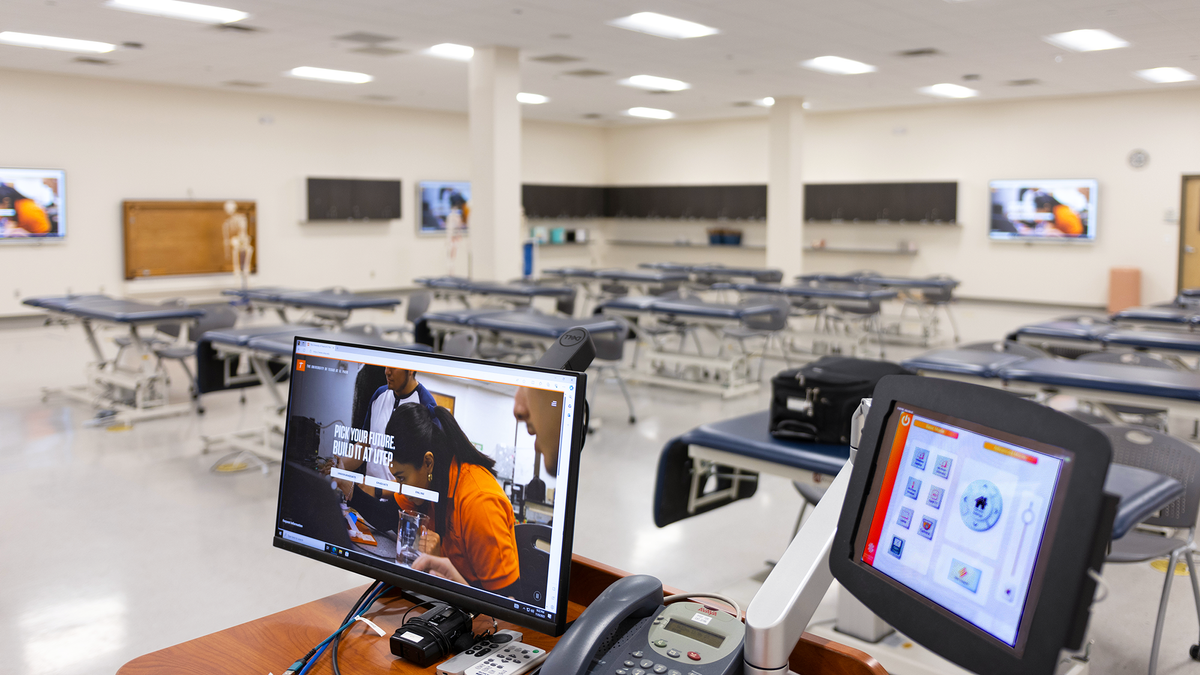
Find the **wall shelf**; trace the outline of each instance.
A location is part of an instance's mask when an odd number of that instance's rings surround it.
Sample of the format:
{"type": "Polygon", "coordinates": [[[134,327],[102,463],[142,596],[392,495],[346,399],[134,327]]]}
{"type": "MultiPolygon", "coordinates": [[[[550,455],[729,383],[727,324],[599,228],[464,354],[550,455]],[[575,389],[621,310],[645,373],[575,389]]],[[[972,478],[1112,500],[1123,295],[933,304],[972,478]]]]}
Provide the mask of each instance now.
{"type": "Polygon", "coordinates": [[[728,250],[735,249],[739,249],[759,251],[765,251],[766,245],[748,245],[744,244],[740,245],[717,245],[705,243],[683,242],[650,241],[628,240],[609,240],[607,243],[611,245],[624,246],[644,246],[659,247],[682,248],[708,248],[728,250]]]}
{"type": "Polygon", "coordinates": [[[807,246],[803,248],[803,252],[820,252],[850,254],[874,254],[891,255],[916,256],[919,250],[913,249],[887,248],[849,247],[828,246],[821,247],[807,246]]]}

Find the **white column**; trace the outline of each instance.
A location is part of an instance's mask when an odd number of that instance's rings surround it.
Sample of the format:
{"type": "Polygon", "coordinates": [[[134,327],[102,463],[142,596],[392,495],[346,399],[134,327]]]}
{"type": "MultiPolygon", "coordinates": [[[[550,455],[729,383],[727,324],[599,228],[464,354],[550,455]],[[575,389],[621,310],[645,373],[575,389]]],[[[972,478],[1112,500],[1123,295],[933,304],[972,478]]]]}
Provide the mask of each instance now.
{"type": "Polygon", "coordinates": [[[507,47],[476,48],[469,66],[469,125],[471,152],[471,193],[469,227],[472,279],[505,281],[520,276],[521,268],[521,154],[521,114],[516,97],[520,88],[518,49],[507,47]]]}
{"type": "Polygon", "coordinates": [[[799,97],[776,97],[769,113],[769,153],[767,231],[767,266],[783,270],[785,283],[790,282],[793,275],[801,273],[801,251],[803,244],[804,185],[801,165],[804,125],[803,99],[799,97]]]}

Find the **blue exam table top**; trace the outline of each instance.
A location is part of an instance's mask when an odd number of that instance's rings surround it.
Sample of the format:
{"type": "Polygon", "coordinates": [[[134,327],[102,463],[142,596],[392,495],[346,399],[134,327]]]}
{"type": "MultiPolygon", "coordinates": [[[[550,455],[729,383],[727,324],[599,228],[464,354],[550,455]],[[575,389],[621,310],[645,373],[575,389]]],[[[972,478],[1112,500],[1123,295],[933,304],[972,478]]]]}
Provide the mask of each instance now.
{"type": "Polygon", "coordinates": [[[572,297],[575,293],[575,289],[564,286],[541,286],[533,284],[517,283],[505,283],[485,281],[475,281],[461,277],[445,276],[419,278],[414,281],[430,288],[461,291],[465,293],[484,295],[499,295],[521,297],[572,297]]]}
{"type": "Polygon", "coordinates": [[[1200,352],[1200,333],[1176,331],[1113,329],[1104,333],[1100,337],[1100,341],[1107,345],[1114,345],[1149,350],[1170,350],[1186,352],[1200,352]]]}
{"type": "Polygon", "coordinates": [[[512,310],[492,307],[494,308],[471,308],[430,311],[423,314],[421,318],[428,322],[433,322],[468,326],[476,318],[489,315],[507,313],[512,310]]]}
{"type": "Polygon", "coordinates": [[[1027,360],[1004,368],[997,375],[1004,380],[1028,382],[1053,386],[1071,387],[1136,395],[1194,401],[1200,401],[1200,374],[1189,371],[1180,371],[1125,364],[1090,361],[1075,361],[1044,358],[1027,360]]]}
{"type": "Polygon", "coordinates": [[[627,296],[609,300],[600,304],[599,308],[620,312],[647,313],[738,321],[746,317],[779,311],[776,306],[769,304],[748,305],[712,303],[693,298],[666,298],[651,296],[627,296]]]}
{"type": "Polygon", "coordinates": [[[60,312],[83,318],[130,324],[140,324],[187,320],[201,318],[205,313],[203,309],[180,306],[152,304],[115,298],[103,295],[51,296],[25,299],[24,304],[60,312]]]}
{"type": "Polygon", "coordinates": [[[263,336],[277,334],[287,334],[294,335],[301,331],[318,331],[322,330],[316,327],[296,324],[276,324],[236,328],[232,327],[207,331],[199,337],[197,341],[205,341],[228,346],[245,347],[252,339],[263,336]]]}
{"type": "Polygon", "coordinates": [[[355,333],[349,334],[310,327],[296,327],[292,330],[250,338],[246,345],[249,349],[277,356],[291,356],[295,338],[300,337],[343,342],[354,345],[423,351],[432,351],[427,345],[403,344],[377,337],[355,333]]]}
{"type": "Polygon", "coordinates": [[[574,327],[584,327],[592,334],[622,331],[626,326],[618,321],[602,317],[578,318],[548,315],[537,312],[509,311],[478,316],[470,320],[470,325],[476,328],[495,331],[556,339],[574,327]]]}
{"type": "Polygon", "coordinates": [[[559,268],[546,269],[542,271],[543,275],[558,277],[595,278],[597,270],[591,268],[579,267],[563,267],[559,268]]]}
{"type": "Polygon", "coordinates": [[[1099,341],[1105,333],[1114,330],[1112,326],[1104,320],[1098,320],[1091,322],[1068,320],[1057,320],[1022,326],[1013,332],[1014,337],[1035,337],[1049,339],[1057,339],[1091,341],[1099,341]]]}
{"type": "Polygon", "coordinates": [[[1158,306],[1156,307],[1136,307],[1119,311],[1111,315],[1111,319],[1118,321],[1177,324],[1195,324],[1200,323],[1200,314],[1194,309],[1172,306],[1166,307],[1158,306]]]}
{"type": "Polygon", "coordinates": [[[665,262],[639,263],[640,268],[664,271],[680,271],[701,276],[720,278],[750,278],[761,283],[778,282],[782,280],[782,273],[779,269],[748,267],[730,267],[716,263],[690,265],[686,264],[665,262]]]}
{"type": "Polygon", "coordinates": [[[442,276],[438,277],[423,277],[414,279],[414,282],[423,286],[436,289],[464,290],[472,283],[470,279],[453,276],[442,276]]]}
{"type": "Polygon", "coordinates": [[[349,310],[373,308],[391,308],[401,303],[400,299],[380,297],[372,297],[351,293],[340,293],[332,291],[314,291],[290,289],[279,287],[265,287],[242,290],[238,289],[227,289],[221,292],[225,295],[241,297],[252,301],[271,302],[305,308],[349,310]]]}
{"type": "Polygon", "coordinates": [[[1190,288],[1186,289],[1179,290],[1179,296],[1183,297],[1192,298],[1200,298],[1200,288],[1190,288]]]}
{"type": "Polygon", "coordinates": [[[636,270],[605,269],[594,271],[593,275],[597,278],[616,281],[623,281],[635,283],[659,283],[688,281],[691,277],[686,271],[676,270],[652,270],[642,269],[636,270]]]}
{"type": "Polygon", "coordinates": [[[941,349],[927,352],[901,362],[902,367],[915,371],[926,371],[983,378],[996,378],[1005,367],[1013,366],[1028,360],[1026,357],[1000,352],[960,349],[941,349]]]}
{"type": "Polygon", "coordinates": [[[955,289],[961,282],[953,278],[941,277],[916,278],[896,276],[864,275],[812,274],[796,276],[796,281],[803,283],[849,283],[879,286],[894,288],[931,289],[955,289]]]}
{"type": "MultiPolygon", "coordinates": [[[[849,457],[849,446],[797,443],[775,439],[769,433],[769,411],[762,411],[739,417],[699,426],[669,441],[664,451],[664,459],[670,449],[690,445],[696,445],[807,471],[833,475],[839,472],[849,457]]],[[[1138,523],[1151,516],[1181,495],[1184,490],[1182,484],[1171,478],[1143,469],[1115,464],[1111,464],[1106,478],[1104,490],[1120,497],[1111,538],[1120,538],[1138,523]]],[[[659,494],[656,498],[656,510],[663,510],[659,502],[662,495],[663,467],[660,463],[659,494]]]]}
{"type": "Polygon", "coordinates": [[[746,293],[779,294],[795,297],[817,298],[837,300],[853,300],[866,301],[891,299],[898,296],[898,291],[884,288],[869,288],[829,285],[803,286],[784,286],[754,283],[755,284],[718,284],[713,287],[719,289],[730,288],[746,293]]]}

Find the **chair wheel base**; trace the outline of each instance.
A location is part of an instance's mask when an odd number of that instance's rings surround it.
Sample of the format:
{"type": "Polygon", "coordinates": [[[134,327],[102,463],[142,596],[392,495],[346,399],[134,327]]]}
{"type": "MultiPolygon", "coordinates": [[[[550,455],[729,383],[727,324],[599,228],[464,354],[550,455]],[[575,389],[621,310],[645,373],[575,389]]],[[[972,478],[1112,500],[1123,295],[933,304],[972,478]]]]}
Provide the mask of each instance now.
{"type": "Polygon", "coordinates": [[[200,415],[204,415],[206,410],[202,407],[198,407],[200,408],[197,408],[197,413],[200,415]]]}
{"type": "Polygon", "coordinates": [[[1200,661],[1200,644],[1193,644],[1189,649],[1189,655],[1193,660],[1200,661]]]}
{"type": "Polygon", "coordinates": [[[634,424],[636,423],[636,419],[635,417],[631,415],[629,418],[629,422],[630,424],[634,424]]]}

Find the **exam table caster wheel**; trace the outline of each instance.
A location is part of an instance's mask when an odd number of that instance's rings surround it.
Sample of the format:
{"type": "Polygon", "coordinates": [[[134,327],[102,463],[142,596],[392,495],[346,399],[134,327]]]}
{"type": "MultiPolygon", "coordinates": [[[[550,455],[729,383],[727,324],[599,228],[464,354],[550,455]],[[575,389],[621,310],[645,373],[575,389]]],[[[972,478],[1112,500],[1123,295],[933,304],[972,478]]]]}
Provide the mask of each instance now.
{"type": "Polygon", "coordinates": [[[1189,649],[1189,654],[1193,660],[1200,661],[1200,644],[1193,644],[1189,649]]]}
{"type": "Polygon", "coordinates": [[[631,415],[630,415],[629,419],[629,423],[632,424],[636,424],[636,420],[635,416],[631,415]]]}

